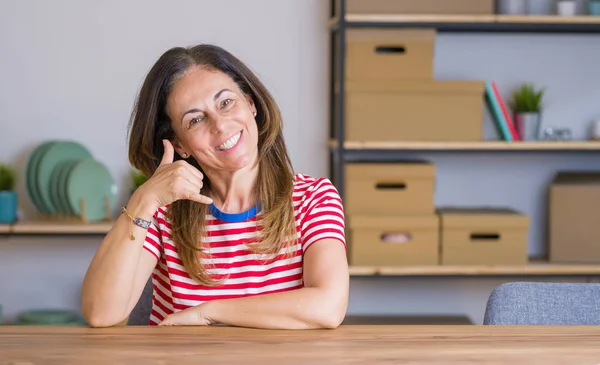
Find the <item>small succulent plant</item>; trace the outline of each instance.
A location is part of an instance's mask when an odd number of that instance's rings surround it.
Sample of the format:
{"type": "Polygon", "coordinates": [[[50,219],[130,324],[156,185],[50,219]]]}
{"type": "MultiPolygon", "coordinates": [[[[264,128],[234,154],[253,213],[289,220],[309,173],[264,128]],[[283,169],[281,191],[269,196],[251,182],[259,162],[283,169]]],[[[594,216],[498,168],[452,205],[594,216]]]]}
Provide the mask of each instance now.
{"type": "Polygon", "coordinates": [[[131,169],[131,176],[134,187],[134,190],[138,188],[148,180],[148,178],[143,174],[139,171],[135,169],[131,169]]]}
{"type": "Polygon", "coordinates": [[[6,164],[0,164],[0,191],[13,191],[15,186],[16,174],[14,169],[10,165],[6,164]]]}
{"type": "Polygon", "coordinates": [[[533,84],[525,83],[521,87],[514,91],[511,106],[514,112],[519,113],[539,113],[542,108],[542,100],[544,95],[545,89],[536,89],[533,84]]]}

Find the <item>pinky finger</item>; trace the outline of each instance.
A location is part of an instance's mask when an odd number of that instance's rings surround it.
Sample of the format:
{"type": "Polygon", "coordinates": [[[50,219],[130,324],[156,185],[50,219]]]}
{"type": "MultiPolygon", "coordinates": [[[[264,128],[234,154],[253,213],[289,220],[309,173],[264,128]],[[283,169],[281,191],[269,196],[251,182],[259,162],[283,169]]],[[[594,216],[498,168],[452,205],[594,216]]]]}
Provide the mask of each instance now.
{"type": "Polygon", "coordinates": [[[190,193],[188,196],[188,200],[190,200],[198,202],[204,204],[212,204],[213,202],[213,200],[211,198],[204,195],[202,195],[198,193],[190,193]]]}

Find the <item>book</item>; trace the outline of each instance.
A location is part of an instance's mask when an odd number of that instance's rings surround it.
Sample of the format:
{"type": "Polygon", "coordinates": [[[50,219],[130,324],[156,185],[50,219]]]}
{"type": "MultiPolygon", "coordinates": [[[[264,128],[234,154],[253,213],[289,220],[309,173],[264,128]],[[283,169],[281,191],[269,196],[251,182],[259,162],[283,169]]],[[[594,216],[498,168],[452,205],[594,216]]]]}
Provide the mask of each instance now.
{"type": "Polygon", "coordinates": [[[507,106],[501,95],[495,82],[490,82],[496,99],[503,114],[506,125],[510,132],[512,136],[514,141],[519,141],[520,137],[516,129],[515,124],[507,106]]]}
{"type": "Polygon", "coordinates": [[[485,84],[485,99],[493,118],[494,118],[497,128],[500,134],[501,138],[509,142],[513,142],[513,137],[505,121],[504,115],[494,92],[491,82],[487,81],[485,84]]]}

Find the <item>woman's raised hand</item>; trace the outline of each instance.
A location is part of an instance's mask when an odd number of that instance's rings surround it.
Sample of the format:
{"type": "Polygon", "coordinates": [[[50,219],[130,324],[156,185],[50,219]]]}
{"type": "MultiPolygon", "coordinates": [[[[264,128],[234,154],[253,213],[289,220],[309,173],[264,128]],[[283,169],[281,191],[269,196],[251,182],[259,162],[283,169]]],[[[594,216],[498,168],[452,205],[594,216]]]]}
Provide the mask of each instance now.
{"type": "Polygon", "coordinates": [[[157,204],[156,208],[169,204],[175,201],[184,199],[194,201],[205,204],[210,204],[214,201],[210,198],[199,193],[203,185],[203,174],[197,169],[186,161],[182,160],[174,162],[174,148],[169,140],[163,140],[164,150],[163,156],[159,166],[155,172],[136,192],[142,194],[146,199],[150,198],[157,204]]]}

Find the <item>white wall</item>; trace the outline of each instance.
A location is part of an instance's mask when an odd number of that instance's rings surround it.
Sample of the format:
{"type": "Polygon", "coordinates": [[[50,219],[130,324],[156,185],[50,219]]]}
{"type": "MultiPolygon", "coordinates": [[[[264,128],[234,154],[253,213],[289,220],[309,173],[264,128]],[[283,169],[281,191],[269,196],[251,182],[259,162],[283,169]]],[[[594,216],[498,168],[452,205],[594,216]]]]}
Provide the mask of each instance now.
{"type": "MultiPolygon", "coordinates": [[[[328,61],[328,32],[325,24],[329,7],[326,0],[232,0],[224,2],[194,0],[150,1],[4,0],[0,4],[0,160],[14,162],[21,171],[34,145],[51,138],[71,138],[82,142],[109,168],[122,187],[121,198],[125,197],[127,184],[126,127],[134,97],[147,70],[161,53],[172,46],[209,42],[224,46],[245,61],[260,75],[277,99],[285,117],[285,134],[292,158],[298,171],[318,176],[327,175],[328,61]]],[[[436,76],[441,77],[491,78],[504,90],[523,80],[533,80],[549,87],[548,124],[568,124],[575,128],[575,137],[581,137],[586,123],[600,113],[596,101],[600,75],[596,68],[600,57],[600,38],[596,36],[521,36],[440,35],[436,52],[436,76]]],[[[11,319],[20,311],[40,307],[79,308],[79,285],[99,240],[52,237],[0,239],[0,302],[4,307],[6,318],[11,319]]],[[[599,167],[598,160],[587,154],[544,154],[541,165],[530,157],[471,154],[468,160],[459,159],[464,155],[437,154],[428,156],[439,164],[437,202],[480,203],[504,202],[523,209],[541,223],[543,192],[548,176],[555,167],[599,167]],[[525,174],[518,182],[514,180],[513,168],[525,174]],[[490,182],[489,176],[499,176],[500,182],[490,182]]],[[[349,313],[465,313],[480,323],[489,291],[505,279],[436,279],[354,278],[349,313]]],[[[22,179],[18,186],[23,217],[31,216],[32,207],[25,194],[22,179]]],[[[537,229],[532,229],[531,253],[543,253],[545,249],[537,229]]],[[[488,137],[493,129],[487,120],[488,137]]]]}

